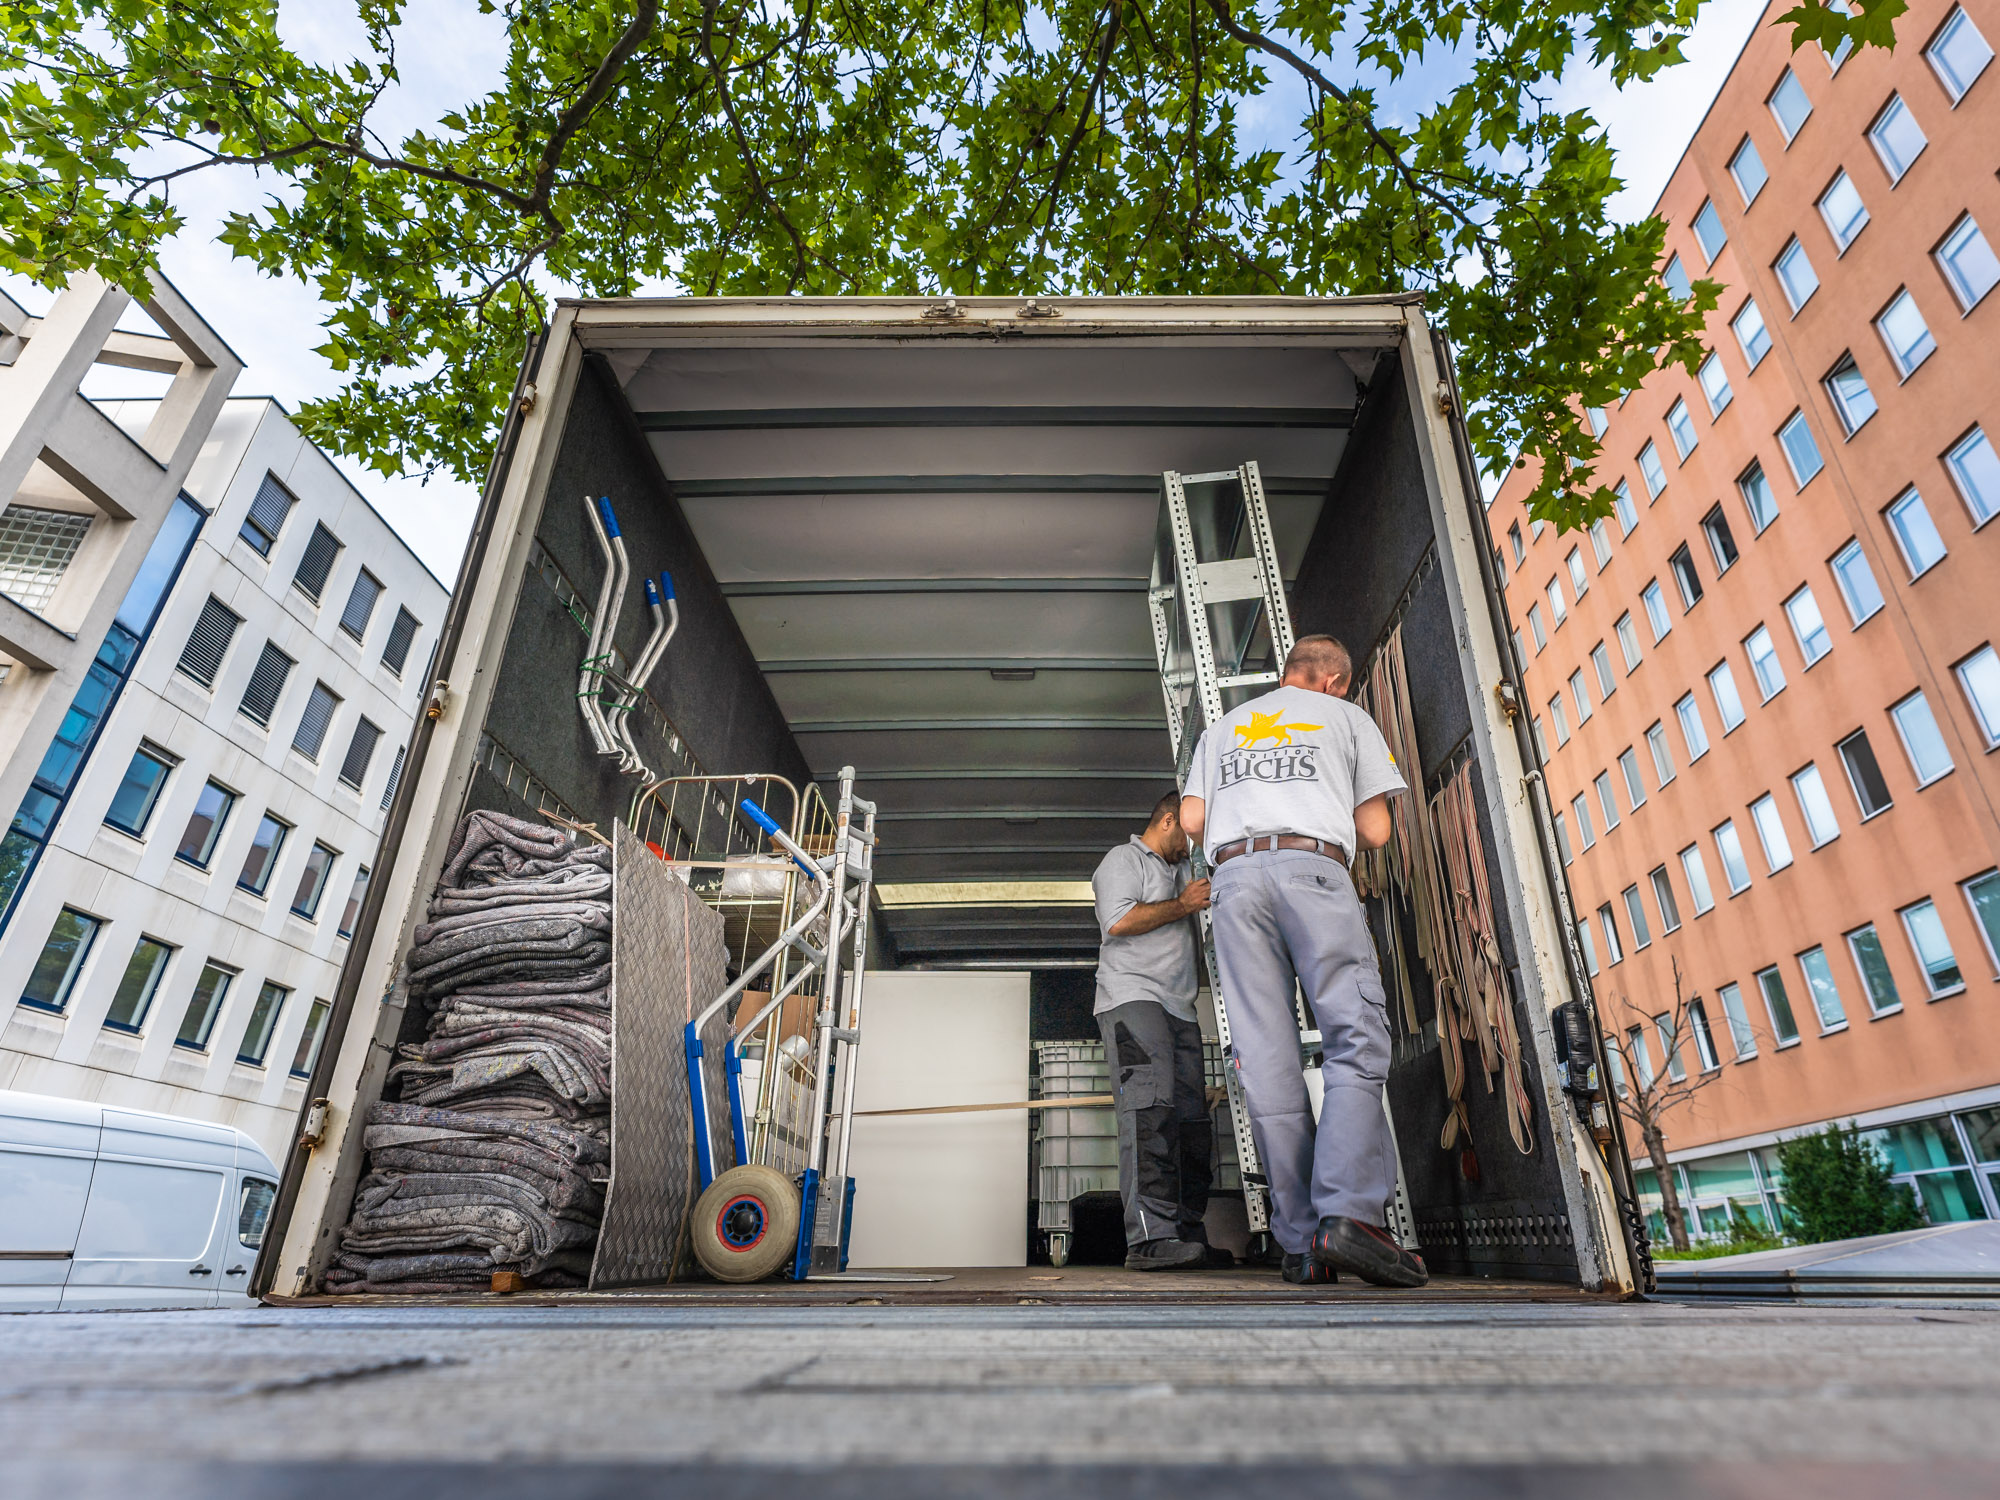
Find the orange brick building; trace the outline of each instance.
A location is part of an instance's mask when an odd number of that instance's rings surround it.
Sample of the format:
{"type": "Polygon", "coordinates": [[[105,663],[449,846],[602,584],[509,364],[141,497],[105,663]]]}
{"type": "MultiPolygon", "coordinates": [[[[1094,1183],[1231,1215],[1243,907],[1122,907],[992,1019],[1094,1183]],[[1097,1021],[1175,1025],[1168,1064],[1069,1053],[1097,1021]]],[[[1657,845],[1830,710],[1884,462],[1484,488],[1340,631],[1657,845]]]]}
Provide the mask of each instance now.
{"type": "Polygon", "coordinates": [[[1722,282],[1701,373],[1660,372],[1613,409],[1586,414],[1605,444],[1598,475],[1618,490],[1617,514],[1580,533],[1529,523],[1520,473],[1502,485],[1488,511],[1586,958],[1622,1067],[1715,1075],[1663,1120],[1692,1232],[1719,1232],[1733,1203],[1755,1218],[1776,1211],[1773,1142],[1822,1121],[1859,1119],[1936,1219],[2000,1216],[2000,605],[2000,65],[2000,5],[1993,0],[1913,0],[1894,50],[1832,58],[1761,19],[1659,201],[1670,257],[1662,276],[1722,282]],[[1655,1019],[1673,1012],[1675,963],[1694,1005],[1671,1038],[1655,1019]]]}

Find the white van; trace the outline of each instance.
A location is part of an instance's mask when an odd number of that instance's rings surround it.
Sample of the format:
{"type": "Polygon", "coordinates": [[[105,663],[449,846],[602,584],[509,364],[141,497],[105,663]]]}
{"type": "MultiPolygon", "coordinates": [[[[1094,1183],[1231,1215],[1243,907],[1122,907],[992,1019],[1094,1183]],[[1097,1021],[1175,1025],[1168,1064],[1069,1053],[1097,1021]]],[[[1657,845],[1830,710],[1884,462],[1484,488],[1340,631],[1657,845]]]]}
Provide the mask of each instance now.
{"type": "Polygon", "coordinates": [[[276,1165],[248,1134],[235,1128],[161,1114],[25,1093],[0,1091],[0,1311],[209,1307],[249,1302],[246,1294],[279,1176],[276,1165]]]}

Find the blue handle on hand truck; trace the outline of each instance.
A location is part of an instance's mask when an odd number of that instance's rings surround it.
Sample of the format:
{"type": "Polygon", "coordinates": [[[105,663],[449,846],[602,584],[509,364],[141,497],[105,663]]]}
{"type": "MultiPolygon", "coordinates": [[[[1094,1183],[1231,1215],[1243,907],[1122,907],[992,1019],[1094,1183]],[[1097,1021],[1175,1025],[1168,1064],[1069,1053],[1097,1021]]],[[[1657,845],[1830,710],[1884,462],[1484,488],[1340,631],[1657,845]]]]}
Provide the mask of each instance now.
{"type": "Polygon", "coordinates": [[[608,536],[615,539],[620,538],[621,533],[608,497],[600,497],[598,504],[599,511],[606,528],[608,536]]]}
{"type": "Polygon", "coordinates": [[[671,572],[663,571],[660,578],[664,599],[672,602],[676,597],[671,572]]]}
{"type": "Polygon", "coordinates": [[[781,831],[780,827],[773,818],[754,802],[748,799],[743,799],[740,804],[741,808],[752,820],[758,826],[769,835],[778,835],[781,831]]]}
{"type": "Polygon", "coordinates": [[[644,591],[647,604],[651,609],[661,607],[662,601],[658,591],[650,577],[644,580],[644,591]]]}

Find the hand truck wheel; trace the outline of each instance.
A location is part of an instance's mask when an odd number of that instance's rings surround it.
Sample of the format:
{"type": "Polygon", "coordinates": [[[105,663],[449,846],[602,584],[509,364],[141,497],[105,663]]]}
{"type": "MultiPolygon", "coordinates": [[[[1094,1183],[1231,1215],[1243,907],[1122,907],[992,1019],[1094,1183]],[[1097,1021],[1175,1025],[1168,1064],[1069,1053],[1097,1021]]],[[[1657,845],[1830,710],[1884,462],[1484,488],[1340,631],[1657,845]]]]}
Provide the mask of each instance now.
{"type": "Polygon", "coordinates": [[[1059,1268],[1068,1264],[1070,1249],[1070,1235],[1065,1232],[1054,1232],[1049,1235],[1049,1252],[1052,1265],[1059,1268]]]}
{"type": "Polygon", "coordinates": [[[1280,1263],[1282,1255],[1273,1236],[1268,1232],[1261,1232],[1250,1236],[1247,1246],[1245,1258],[1247,1263],[1255,1265],[1268,1265],[1280,1263]]]}
{"type": "Polygon", "coordinates": [[[767,1165],[744,1165],[725,1171],[703,1192],[694,1209],[691,1234],[696,1258],[707,1272],[720,1282],[739,1283],[762,1280],[790,1264],[796,1255],[801,1209],[799,1189],[793,1181],[767,1165]]]}

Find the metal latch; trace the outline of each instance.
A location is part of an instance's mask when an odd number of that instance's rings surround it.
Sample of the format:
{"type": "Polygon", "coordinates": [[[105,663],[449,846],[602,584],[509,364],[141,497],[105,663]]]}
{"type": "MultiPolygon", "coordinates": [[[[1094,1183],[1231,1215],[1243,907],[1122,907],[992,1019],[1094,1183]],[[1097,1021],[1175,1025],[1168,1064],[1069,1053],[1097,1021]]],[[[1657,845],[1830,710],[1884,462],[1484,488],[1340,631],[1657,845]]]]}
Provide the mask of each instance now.
{"type": "Polygon", "coordinates": [[[440,721],[445,712],[449,696],[449,685],[447,680],[439,679],[434,682],[424,712],[427,719],[432,722],[440,721]]]}
{"type": "Polygon", "coordinates": [[[306,1150],[316,1148],[323,1142],[330,1106],[329,1098],[322,1097],[312,1100],[303,1122],[297,1143],[306,1150]]]}
{"type": "Polygon", "coordinates": [[[1448,417],[1453,413],[1454,403],[1451,391],[1447,382],[1441,380],[1436,384],[1435,397],[1438,411],[1441,416],[1448,417]]]}
{"type": "Polygon", "coordinates": [[[954,296],[948,296],[924,311],[922,318],[927,321],[957,321],[965,318],[965,313],[958,305],[954,296]]]}
{"type": "Polygon", "coordinates": [[[1037,319],[1056,318],[1062,316],[1059,308],[1041,304],[1038,298],[1030,296],[1017,312],[1017,317],[1023,319],[1037,319]]]}
{"type": "Polygon", "coordinates": [[[538,393],[536,386],[532,383],[528,383],[524,388],[518,403],[518,412],[524,416],[532,412],[537,401],[538,393]]]}
{"type": "Polygon", "coordinates": [[[1521,708],[1519,698],[1511,682],[1503,680],[1495,685],[1494,692],[1499,708],[1510,722],[1518,718],[1521,708]]]}

